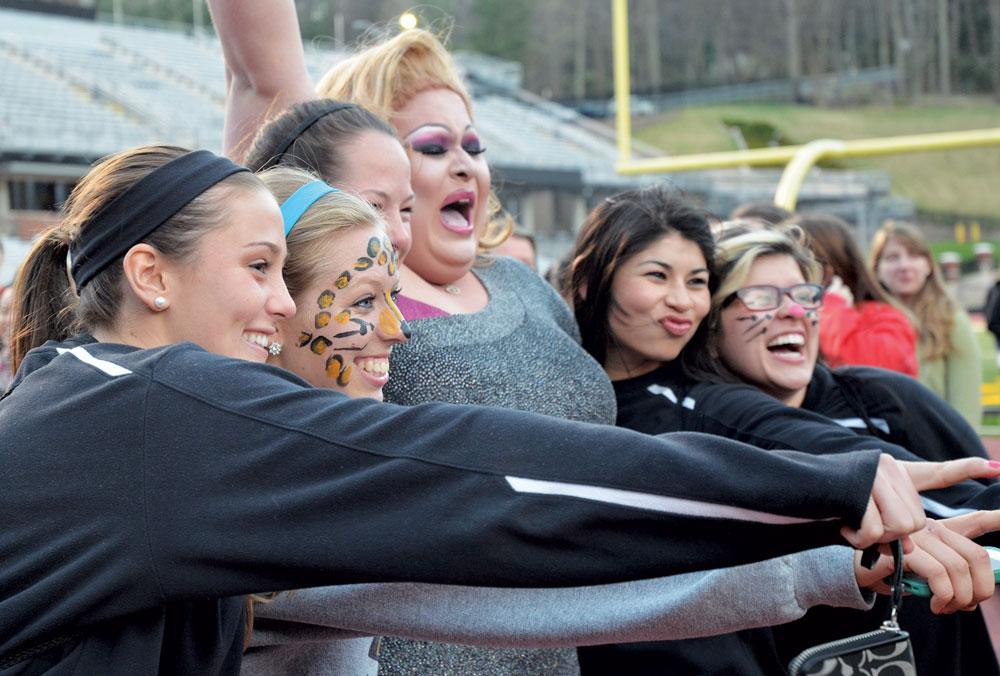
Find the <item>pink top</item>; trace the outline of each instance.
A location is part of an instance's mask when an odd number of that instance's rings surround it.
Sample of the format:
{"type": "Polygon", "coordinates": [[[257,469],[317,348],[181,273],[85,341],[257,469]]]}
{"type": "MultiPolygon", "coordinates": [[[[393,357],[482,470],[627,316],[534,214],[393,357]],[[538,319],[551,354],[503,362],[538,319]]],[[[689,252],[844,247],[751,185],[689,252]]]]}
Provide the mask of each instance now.
{"type": "Polygon", "coordinates": [[[403,316],[408,321],[437,317],[445,317],[451,314],[437,307],[408,297],[401,294],[397,296],[396,304],[403,316]]]}

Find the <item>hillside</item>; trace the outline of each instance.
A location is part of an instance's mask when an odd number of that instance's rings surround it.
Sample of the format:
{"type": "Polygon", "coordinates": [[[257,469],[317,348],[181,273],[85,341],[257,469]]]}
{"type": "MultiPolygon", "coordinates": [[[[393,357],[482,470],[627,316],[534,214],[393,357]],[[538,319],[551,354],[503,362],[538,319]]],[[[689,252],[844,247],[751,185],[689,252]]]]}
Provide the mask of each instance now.
{"type": "MultiPolygon", "coordinates": [[[[736,146],[723,120],[746,127],[760,123],[772,126],[781,143],[802,143],[819,138],[852,139],[994,127],[1000,125],[1000,106],[983,101],[950,101],[946,104],[928,104],[916,106],[872,106],[829,109],[785,104],[751,104],[690,107],[637,122],[635,137],[675,154],[733,150],[736,146]]],[[[894,192],[913,200],[921,212],[1000,220],[1000,147],[989,148],[949,152],[923,153],[844,161],[842,166],[882,169],[891,175],[894,192]]]]}

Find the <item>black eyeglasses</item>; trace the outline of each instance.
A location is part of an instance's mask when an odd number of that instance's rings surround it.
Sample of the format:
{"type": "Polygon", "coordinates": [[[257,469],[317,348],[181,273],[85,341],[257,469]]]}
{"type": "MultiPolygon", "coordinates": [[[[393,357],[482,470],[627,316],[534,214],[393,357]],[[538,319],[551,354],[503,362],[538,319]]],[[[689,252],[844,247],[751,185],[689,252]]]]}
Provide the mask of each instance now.
{"type": "Polygon", "coordinates": [[[779,307],[782,301],[782,297],[786,295],[794,302],[806,309],[814,309],[822,306],[823,292],[823,287],[816,284],[803,283],[787,287],[780,287],[769,285],[758,285],[742,287],[728,297],[723,305],[728,305],[738,298],[748,310],[759,311],[773,310],[779,307]]]}

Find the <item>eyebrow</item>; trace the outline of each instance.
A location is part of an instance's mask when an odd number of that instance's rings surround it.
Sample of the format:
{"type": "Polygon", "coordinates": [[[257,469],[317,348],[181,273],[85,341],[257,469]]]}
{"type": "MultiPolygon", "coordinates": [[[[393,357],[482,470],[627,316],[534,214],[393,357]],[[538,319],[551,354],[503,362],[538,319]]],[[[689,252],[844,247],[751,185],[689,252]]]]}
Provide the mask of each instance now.
{"type": "MultiPolygon", "coordinates": [[[[443,123],[434,122],[430,122],[421,125],[413,129],[403,136],[404,141],[414,134],[418,131],[426,127],[438,127],[450,134],[452,129],[447,125],[443,123]]],[[[471,123],[461,130],[461,134],[464,134],[471,129],[474,129],[474,125],[471,123]]]]}
{"type": "MultiPolygon", "coordinates": [[[[665,262],[657,260],[647,260],[641,262],[640,265],[647,264],[653,264],[668,270],[674,270],[673,266],[665,262]]],[[[691,270],[690,274],[700,273],[709,271],[706,267],[694,268],[696,269],[691,270]]]]}
{"type": "MultiPolygon", "coordinates": [[[[367,189],[362,191],[362,194],[367,193],[388,201],[390,198],[389,194],[381,190],[375,189],[367,189]]],[[[415,193],[410,193],[400,201],[404,203],[409,200],[415,198],[415,193]]]]}
{"type": "Polygon", "coordinates": [[[248,249],[258,246],[262,246],[270,250],[273,254],[277,255],[281,255],[282,251],[280,247],[272,242],[268,241],[255,241],[246,244],[243,248],[248,249]]]}

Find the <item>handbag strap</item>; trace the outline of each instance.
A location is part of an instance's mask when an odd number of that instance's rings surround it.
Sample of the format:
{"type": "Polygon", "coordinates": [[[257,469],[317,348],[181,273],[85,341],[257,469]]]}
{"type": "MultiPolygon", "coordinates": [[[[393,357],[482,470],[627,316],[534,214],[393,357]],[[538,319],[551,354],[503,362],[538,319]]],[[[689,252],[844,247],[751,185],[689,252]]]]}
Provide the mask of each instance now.
{"type": "Polygon", "coordinates": [[[898,611],[902,601],[903,554],[902,540],[895,540],[890,544],[894,561],[894,570],[890,580],[891,594],[891,603],[890,618],[883,623],[883,628],[900,629],[897,621],[898,615],[898,611]]]}

